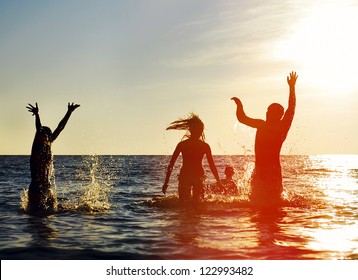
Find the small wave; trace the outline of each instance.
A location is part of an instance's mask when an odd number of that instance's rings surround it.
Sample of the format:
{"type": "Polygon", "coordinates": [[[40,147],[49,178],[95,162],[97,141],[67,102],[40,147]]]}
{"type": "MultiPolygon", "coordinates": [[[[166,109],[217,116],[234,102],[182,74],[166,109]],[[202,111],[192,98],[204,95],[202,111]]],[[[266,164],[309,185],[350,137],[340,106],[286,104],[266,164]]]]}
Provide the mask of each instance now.
{"type": "Polygon", "coordinates": [[[326,202],[323,200],[315,196],[305,196],[298,194],[293,193],[289,191],[285,190],[283,194],[282,195],[282,200],[283,204],[281,204],[285,207],[288,207],[304,209],[310,209],[314,208],[318,209],[326,207],[326,202]]]}
{"type": "MultiPolygon", "coordinates": [[[[190,200],[184,203],[179,200],[178,196],[174,195],[168,196],[157,196],[145,201],[144,204],[150,207],[169,209],[176,209],[192,207],[197,208],[204,208],[208,210],[220,209],[224,209],[228,211],[236,209],[248,208],[252,209],[265,208],[265,206],[254,205],[247,194],[233,196],[217,195],[211,194],[207,196],[201,201],[196,201],[190,200]]],[[[269,205],[269,207],[291,207],[303,209],[312,208],[319,208],[325,206],[325,202],[315,198],[311,198],[287,192],[285,192],[282,197],[281,203],[274,205],[269,205]]]]}
{"type": "Polygon", "coordinates": [[[168,196],[157,196],[147,200],[143,202],[142,203],[150,207],[167,208],[176,208],[180,206],[181,204],[179,198],[175,195],[172,195],[168,196]]]}
{"type": "Polygon", "coordinates": [[[69,212],[93,213],[100,212],[104,212],[110,210],[110,204],[106,201],[97,200],[93,197],[87,198],[80,198],[76,201],[65,199],[61,200],[60,198],[55,209],[50,209],[39,212],[34,212],[29,210],[27,206],[28,202],[27,197],[27,189],[22,192],[21,199],[22,201],[20,207],[20,212],[27,214],[38,216],[47,216],[69,212]]]}
{"type": "Polygon", "coordinates": [[[335,170],[333,170],[325,168],[310,168],[308,169],[303,169],[304,172],[317,173],[328,173],[335,172],[335,170]]]}
{"type": "Polygon", "coordinates": [[[178,196],[174,195],[169,196],[159,196],[145,201],[144,204],[150,207],[163,208],[165,209],[170,208],[176,209],[185,208],[201,208],[209,210],[210,209],[224,209],[228,210],[238,208],[248,207],[252,206],[249,199],[244,196],[233,196],[215,195],[211,195],[205,198],[205,200],[198,201],[194,200],[190,200],[183,202],[179,200],[178,196]]]}

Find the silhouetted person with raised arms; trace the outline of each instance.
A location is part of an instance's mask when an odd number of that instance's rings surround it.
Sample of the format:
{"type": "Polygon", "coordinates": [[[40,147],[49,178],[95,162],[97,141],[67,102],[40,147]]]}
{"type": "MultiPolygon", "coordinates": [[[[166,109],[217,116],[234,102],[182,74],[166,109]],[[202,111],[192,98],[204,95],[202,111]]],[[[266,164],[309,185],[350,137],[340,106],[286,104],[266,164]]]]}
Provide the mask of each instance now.
{"type": "Polygon", "coordinates": [[[246,116],[241,101],[235,97],[231,99],[235,101],[237,108],[236,114],[238,121],[246,125],[257,129],[255,141],[255,167],[252,175],[251,182],[252,187],[250,200],[256,205],[263,206],[275,205],[280,204],[282,191],[283,192],[281,167],[280,162],[280,153],[282,145],[286,138],[294,116],[296,104],[295,84],[298,76],[295,72],[291,72],[287,80],[289,87],[289,96],[288,107],[286,113],[280,104],[274,103],[269,106],[266,115],[266,120],[254,119],[246,116]]]}
{"type": "Polygon", "coordinates": [[[168,185],[169,179],[176,161],[179,155],[182,154],[182,167],[181,167],[178,179],[179,180],[178,187],[179,199],[182,201],[186,201],[192,198],[197,201],[200,201],[204,196],[204,182],[205,174],[202,162],[204,155],[206,155],[210,168],[218,184],[222,187],[216,166],[215,166],[210,146],[205,141],[204,128],[204,124],[198,116],[192,113],[187,119],[179,119],[171,123],[167,130],[173,129],[176,130],[186,130],[190,133],[185,134],[182,141],[178,143],[169,163],[165,180],[162,190],[165,195],[168,185]]]}
{"type": "Polygon", "coordinates": [[[81,105],[68,103],[68,110],[64,117],[60,122],[58,126],[53,133],[50,128],[42,125],[40,119],[38,106],[36,102],[36,107],[30,104],[26,108],[35,116],[36,132],[32,147],[31,157],[30,158],[31,180],[28,192],[28,211],[33,212],[53,211],[57,209],[57,203],[56,194],[53,194],[50,181],[53,169],[53,157],[51,147],[51,145],[56,139],[64,128],[73,111],[81,105]]]}

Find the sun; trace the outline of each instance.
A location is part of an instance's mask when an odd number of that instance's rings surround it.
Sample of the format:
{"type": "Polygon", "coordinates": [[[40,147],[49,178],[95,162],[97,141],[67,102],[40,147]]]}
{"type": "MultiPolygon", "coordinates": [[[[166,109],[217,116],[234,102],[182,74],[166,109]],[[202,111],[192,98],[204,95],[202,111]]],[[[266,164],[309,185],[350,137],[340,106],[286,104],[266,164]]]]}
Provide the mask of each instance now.
{"type": "Polygon", "coordinates": [[[356,29],[358,25],[358,6],[354,6],[342,1],[337,1],[313,7],[306,11],[305,16],[292,25],[290,34],[277,44],[275,57],[280,60],[293,62],[294,64],[305,77],[306,81],[313,86],[318,87],[330,94],[343,94],[358,91],[358,80],[356,76],[358,67],[358,37],[356,29]]]}

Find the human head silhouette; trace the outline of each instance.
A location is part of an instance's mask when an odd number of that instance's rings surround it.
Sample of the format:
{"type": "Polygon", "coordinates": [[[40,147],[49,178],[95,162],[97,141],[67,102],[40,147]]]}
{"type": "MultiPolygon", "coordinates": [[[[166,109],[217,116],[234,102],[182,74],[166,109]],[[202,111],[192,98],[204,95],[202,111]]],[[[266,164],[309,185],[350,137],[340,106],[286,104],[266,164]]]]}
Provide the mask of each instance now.
{"type": "Polygon", "coordinates": [[[52,132],[50,128],[46,126],[41,126],[41,127],[38,132],[37,135],[42,141],[48,141],[52,135],[52,132]]]}
{"type": "Polygon", "coordinates": [[[231,166],[226,166],[225,171],[225,173],[226,177],[231,179],[233,176],[235,172],[234,173],[234,168],[231,166]]]}
{"type": "Polygon", "coordinates": [[[187,133],[184,137],[204,140],[205,139],[204,130],[204,124],[200,118],[196,114],[192,113],[187,118],[183,119],[179,119],[171,123],[169,127],[167,127],[167,130],[173,129],[176,130],[185,130],[189,131],[189,136],[187,133]]]}
{"type": "Polygon", "coordinates": [[[266,115],[266,120],[269,122],[276,122],[280,121],[284,114],[284,110],[283,106],[277,103],[273,103],[268,107],[266,115]]]}
{"type": "Polygon", "coordinates": [[[201,120],[197,115],[192,115],[190,119],[188,119],[188,129],[190,133],[190,136],[194,138],[200,138],[203,134],[204,128],[204,124],[201,120]]]}

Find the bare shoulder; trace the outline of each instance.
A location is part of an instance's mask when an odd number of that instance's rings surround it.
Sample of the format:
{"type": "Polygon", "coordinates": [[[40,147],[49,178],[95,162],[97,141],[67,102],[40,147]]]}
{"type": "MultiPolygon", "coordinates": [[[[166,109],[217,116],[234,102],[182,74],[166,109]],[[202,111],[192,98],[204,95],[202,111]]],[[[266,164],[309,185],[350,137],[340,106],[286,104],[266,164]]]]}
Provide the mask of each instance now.
{"type": "Polygon", "coordinates": [[[188,139],[180,141],[177,145],[178,147],[187,145],[188,143],[188,139]]]}
{"type": "Polygon", "coordinates": [[[207,143],[203,141],[201,141],[201,144],[203,148],[207,151],[211,151],[210,145],[207,143]]]}
{"type": "Polygon", "coordinates": [[[185,141],[181,141],[177,144],[176,149],[181,149],[184,145],[185,147],[185,143],[182,143],[185,141]]]}

